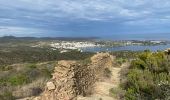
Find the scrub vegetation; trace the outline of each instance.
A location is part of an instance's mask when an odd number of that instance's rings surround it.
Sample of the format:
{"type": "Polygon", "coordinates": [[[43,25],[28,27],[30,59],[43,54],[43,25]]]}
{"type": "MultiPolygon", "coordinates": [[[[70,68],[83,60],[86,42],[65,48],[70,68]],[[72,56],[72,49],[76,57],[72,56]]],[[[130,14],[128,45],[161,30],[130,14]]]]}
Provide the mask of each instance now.
{"type": "Polygon", "coordinates": [[[138,57],[134,60],[132,61],[128,71],[126,79],[127,79],[127,81],[121,84],[122,88],[126,90],[125,97],[126,100],[156,100],[154,99],[163,100],[168,100],[170,96],[170,56],[161,51],[159,52],[155,52],[145,51],[138,55],[138,57]]]}

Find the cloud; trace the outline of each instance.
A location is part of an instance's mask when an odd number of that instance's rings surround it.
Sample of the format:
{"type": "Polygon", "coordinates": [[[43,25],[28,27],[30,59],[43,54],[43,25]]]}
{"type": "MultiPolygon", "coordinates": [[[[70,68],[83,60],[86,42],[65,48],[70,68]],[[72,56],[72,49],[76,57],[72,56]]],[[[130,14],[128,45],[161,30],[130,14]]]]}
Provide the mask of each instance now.
{"type": "Polygon", "coordinates": [[[41,33],[41,30],[30,28],[17,27],[13,27],[11,26],[12,27],[6,26],[0,26],[0,36],[9,35],[23,36],[28,36],[32,35],[36,33],[41,33]]]}
{"type": "Polygon", "coordinates": [[[53,17],[58,18],[66,17],[72,19],[78,19],[76,18],[91,20],[99,19],[108,20],[117,17],[124,17],[122,18],[130,17],[134,17],[143,16],[144,13],[142,13],[147,11],[143,10],[134,9],[140,5],[144,4],[146,1],[144,0],[145,2],[142,2],[138,0],[133,0],[127,1],[129,2],[133,2],[134,5],[128,4],[126,0],[111,0],[107,1],[103,0],[60,0],[18,0],[13,1],[7,0],[5,1],[0,2],[1,8],[8,10],[12,12],[15,12],[20,15],[25,15],[25,16],[21,16],[24,17],[30,16],[39,17],[37,16],[46,17],[53,17]],[[135,8],[133,9],[128,9],[128,8],[133,7],[135,8]],[[25,14],[23,11],[25,11],[27,12],[26,16],[25,14]]]}
{"type": "MultiPolygon", "coordinates": [[[[141,26],[146,27],[150,26],[151,27],[155,25],[157,26],[161,25],[166,26],[170,23],[170,1],[168,0],[111,0],[12,0],[14,1],[8,0],[0,0],[0,25],[3,26],[16,27],[20,27],[20,29],[16,29],[14,30],[26,31],[29,29],[36,32],[38,30],[45,34],[45,30],[56,31],[66,31],[65,35],[69,32],[75,32],[74,30],[76,29],[76,32],[82,32],[81,30],[77,30],[77,27],[84,30],[90,27],[97,29],[96,27],[108,27],[108,25],[118,26],[116,30],[125,31],[120,29],[126,27],[133,28],[133,26],[141,26]],[[26,30],[22,29],[25,28],[26,30]]],[[[9,34],[9,30],[7,30],[9,34]]],[[[113,31],[112,29],[109,30],[113,31]]],[[[20,33],[19,31],[16,32],[20,33]]]]}
{"type": "Polygon", "coordinates": [[[21,27],[7,26],[0,26],[0,36],[10,35],[19,36],[33,36],[37,37],[42,36],[44,35],[42,34],[47,32],[53,34],[55,32],[56,34],[60,32],[60,31],[51,31],[43,29],[31,28],[21,27]]]}

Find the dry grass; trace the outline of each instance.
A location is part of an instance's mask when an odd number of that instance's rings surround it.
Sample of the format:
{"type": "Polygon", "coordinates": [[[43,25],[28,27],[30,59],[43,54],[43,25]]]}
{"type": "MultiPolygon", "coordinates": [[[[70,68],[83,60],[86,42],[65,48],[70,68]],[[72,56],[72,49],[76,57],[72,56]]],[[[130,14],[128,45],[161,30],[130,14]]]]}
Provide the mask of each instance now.
{"type": "Polygon", "coordinates": [[[45,84],[47,81],[47,80],[42,78],[40,79],[39,79],[35,81],[32,82],[32,83],[22,86],[15,87],[14,91],[12,93],[14,97],[19,98],[23,98],[27,97],[34,96],[38,95],[44,90],[45,84]]]}

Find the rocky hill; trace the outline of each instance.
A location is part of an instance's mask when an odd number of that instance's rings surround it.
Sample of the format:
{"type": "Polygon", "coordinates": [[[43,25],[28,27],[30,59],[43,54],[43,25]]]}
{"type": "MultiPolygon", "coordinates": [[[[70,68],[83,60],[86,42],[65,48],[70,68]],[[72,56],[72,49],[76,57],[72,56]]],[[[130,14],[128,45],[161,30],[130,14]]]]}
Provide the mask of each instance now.
{"type": "Polygon", "coordinates": [[[114,60],[115,58],[107,53],[99,53],[91,57],[91,63],[87,64],[81,64],[76,61],[69,61],[65,60],[59,61],[55,68],[55,70],[53,74],[52,73],[53,77],[49,82],[47,82],[45,90],[39,97],[34,98],[34,100],[76,100],[78,95],[85,96],[89,95],[94,92],[93,91],[94,86],[97,81],[101,80],[105,73],[105,69],[108,69],[112,67],[114,63],[114,60]]]}

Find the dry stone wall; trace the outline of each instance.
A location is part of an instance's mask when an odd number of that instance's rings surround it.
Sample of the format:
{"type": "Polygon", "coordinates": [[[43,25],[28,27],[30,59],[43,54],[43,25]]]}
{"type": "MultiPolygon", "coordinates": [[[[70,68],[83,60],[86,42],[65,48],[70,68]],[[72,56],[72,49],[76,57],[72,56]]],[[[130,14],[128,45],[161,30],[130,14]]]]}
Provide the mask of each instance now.
{"type": "Polygon", "coordinates": [[[92,91],[93,87],[93,86],[98,79],[102,76],[105,68],[114,66],[113,65],[114,57],[110,55],[107,53],[98,53],[91,58],[91,64],[85,65],[78,64],[76,61],[59,61],[56,67],[54,72],[53,77],[47,84],[46,88],[44,92],[41,96],[36,98],[38,100],[76,100],[76,96],[78,95],[82,95],[84,96],[88,94],[92,91]]]}

